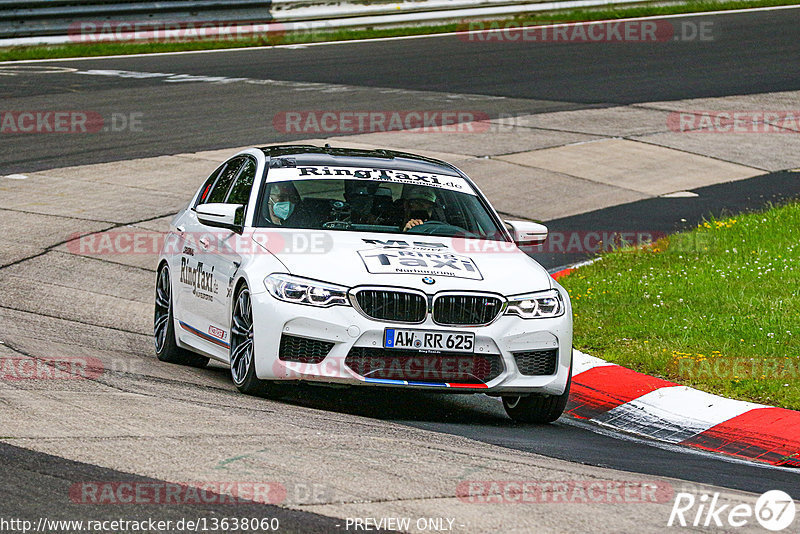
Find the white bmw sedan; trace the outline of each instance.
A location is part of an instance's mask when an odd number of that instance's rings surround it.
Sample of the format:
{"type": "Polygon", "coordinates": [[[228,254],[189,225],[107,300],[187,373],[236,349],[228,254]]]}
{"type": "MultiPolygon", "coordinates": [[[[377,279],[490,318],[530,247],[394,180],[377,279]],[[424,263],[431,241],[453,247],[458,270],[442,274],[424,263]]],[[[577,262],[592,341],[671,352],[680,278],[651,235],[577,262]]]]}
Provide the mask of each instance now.
{"type": "Polygon", "coordinates": [[[155,345],[159,360],[202,367],[212,358],[230,365],[233,382],[243,393],[265,395],[275,393],[280,383],[295,380],[393,388],[419,388],[444,392],[479,393],[502,397],[506,411],[515,421],[544,423],[556,420],[565,408],[570,388],[572,356],[572,315],[568,293],[519,247],[541,244],[547,236],[547,228],[534,222],[503,221],[475,185],[462,171],[444,162],[400,152],[288,145],[244,150],[217,168],[173,220],[159,259],[154,316],[155,345]]]}

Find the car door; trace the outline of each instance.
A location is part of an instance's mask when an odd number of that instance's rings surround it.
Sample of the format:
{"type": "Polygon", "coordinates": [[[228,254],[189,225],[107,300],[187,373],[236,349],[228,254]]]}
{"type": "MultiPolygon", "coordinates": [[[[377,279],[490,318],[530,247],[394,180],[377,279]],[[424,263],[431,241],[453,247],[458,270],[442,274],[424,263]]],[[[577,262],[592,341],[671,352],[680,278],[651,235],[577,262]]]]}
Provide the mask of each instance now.
{"type": "MultiPolygon", "coordinates": [[[[192,300],[189,296],[192,285],[187,283],[187,268],[194,259],[196,254],[196,240],[194,236],[197,221],[194,210],[197,204],[201,203],[209,194],[221,172],[225,169],[227,162],[221,165],[210,174],[188,207],[171,224],[171,231],[168,237],[169,253],[168,259],[170,268],[173,299],[173,313],[176,320],[184,324],[192,324],[196,309],[192,300]]],[[[180,337],[183,333],[182,328],[176,324],[176,329],[180,337]]]]}
{"type": "Polygon", "coordinates": [[[173,287],[179,313],[177,313],[179,337],[184,342],[208,354],[227,359],[228,347],[228,334],[214,318],[222,300],[227,300],[227,284],[222,284],[216,271],[222,262],[217,257],[218,241],[227,239],[232,232],[203,224],[197,219],[196,206],[207,203],[225,202],[232,185],[245,160],[242,156],[231,159],[215,171],[204,186],[194,204],[176,224],[177,230],[183,234],[183,244],[177,264],[173,269],[173,287]]]}
{"type": "MultiPolygon", "coordinates": [[[[252,248],[252,242],[249,238],[243,237],[232,230],[217,228],[214,230],[217,241],[213,253],[208,256],[208,264],[212,270],[215,282],[219,287],[219,293],[209,309],[209,318],[211,325],[216,331],[227,343],[229,339],[231,301],[234,297],[233,292],[233,285],[237,271],[242,262],[242,256],[252,248]]],[[[246,212],[254,182],[256,177],[257,165],[255,158],[247,156],[242,161],[235,178],[223,202],[229,204],[236,204],[245,206],[241,213],[241,219],[237,224],[243,224],[247,216],[246,212]]]]}

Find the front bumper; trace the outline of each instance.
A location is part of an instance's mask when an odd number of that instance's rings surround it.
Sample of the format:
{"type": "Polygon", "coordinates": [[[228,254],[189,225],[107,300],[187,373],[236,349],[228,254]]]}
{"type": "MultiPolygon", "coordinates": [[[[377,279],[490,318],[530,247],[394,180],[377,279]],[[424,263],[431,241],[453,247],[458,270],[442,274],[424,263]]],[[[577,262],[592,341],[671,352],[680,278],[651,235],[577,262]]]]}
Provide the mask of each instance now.
{"type": "MultiPolygon", "coordinates": [[[[378,321],[366,317],[350,306],[337,306],[321,308],[279,301],[266,292],[252,294],[255,336],[256,372],[258,378],[268,380],[303,380],[345,384],[427,388],[457,392],[481,392],[489,394],[538,393],[557,395],[563,393],[569,376],[572,352],[572,316],[568,298],[565,298],[566,312],[561,317],[550,319],[523,319],[516,316],[502,315],[489,325],[477,327],[447,327],[435,324],[429,315],[425,322],[413,325],[378,321]],[[353,347],[383,348],[384,331],[386,327],[420,329],[445,332],[470,332],[475,334],[475,355],[498,355],[502,359],[503,369],[498,376],[486,381],[476,380],[472,384],[440,382],[422,383],[410,380],[380,380],[358,375],[344,362],[353,347]],[[279,359],[280,341],[283,334],[329,342],[334,344],[324,361],[318,364],[283,361],[279,359]],[[526,376],[519,371],[513,352],[557,349],[555,373],[542,376],[526,376]]],[[[429,359],[433,355],[421,354],[429,359]]]]}

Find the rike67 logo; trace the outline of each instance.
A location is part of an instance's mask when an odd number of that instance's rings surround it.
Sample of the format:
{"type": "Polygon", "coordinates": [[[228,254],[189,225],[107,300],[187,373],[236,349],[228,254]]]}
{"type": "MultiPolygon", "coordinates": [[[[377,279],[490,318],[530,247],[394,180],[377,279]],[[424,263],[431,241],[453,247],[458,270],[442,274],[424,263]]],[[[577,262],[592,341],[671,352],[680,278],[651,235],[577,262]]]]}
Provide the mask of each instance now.
{"type": "Polygon", "coordinates": [[[753,506],[748,503],[730,504],[721,504],[719,492],[712,495],[704,493],[698,497],[690,493],[677,492],[667,525],[674,526],[741,528],[753,524],[754,519],[761,527],[774,532],[781,531],[792,525],[797,509],[792,498],[786,493],[780,490],[771,490],[761,495],[753,506]]]}

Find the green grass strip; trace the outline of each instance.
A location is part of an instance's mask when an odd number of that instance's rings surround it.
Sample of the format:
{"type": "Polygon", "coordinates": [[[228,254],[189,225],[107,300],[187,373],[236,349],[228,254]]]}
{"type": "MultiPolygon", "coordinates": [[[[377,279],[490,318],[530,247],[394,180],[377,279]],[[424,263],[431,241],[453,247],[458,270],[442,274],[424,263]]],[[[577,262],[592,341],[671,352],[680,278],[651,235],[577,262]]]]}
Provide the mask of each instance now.
{"type": "Polygon", "coordinates": [[[575,348],[647,374],[655,375],[719,395],[800,410],[800,221],[800,204],[795,203],[720,220],[709,219],[693,230],[663,238],[652,247],[622,249],[602,255],[600,261],[579,269],[560,281],[570,292],[575,314],[575,348]]]}

